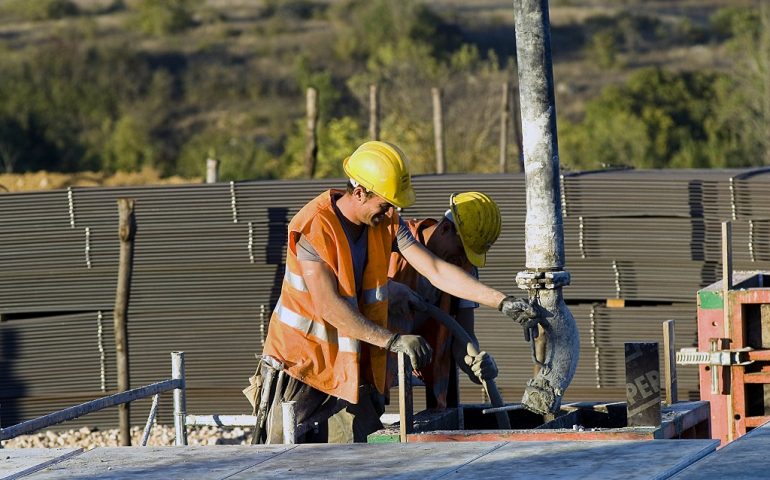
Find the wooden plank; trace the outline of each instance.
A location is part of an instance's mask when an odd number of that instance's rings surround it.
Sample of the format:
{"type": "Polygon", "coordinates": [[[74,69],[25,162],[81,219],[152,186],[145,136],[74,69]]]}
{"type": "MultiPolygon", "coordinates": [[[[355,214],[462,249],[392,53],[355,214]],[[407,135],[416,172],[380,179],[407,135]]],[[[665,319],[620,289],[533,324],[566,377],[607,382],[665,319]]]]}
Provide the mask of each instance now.
{"type": "Polygon", "coordinates": [[[195,478],[222,479],[246,469],[253,467],[296,447],[292,445],[270,445],[257,448],[250,446],[223,446],[150,447],[132,448],[97,448],[44,469],[36,474],[35,479],[84,478],[136,478],[165,480],[171,478],[195,478]]]}
{"type": "Polygon", "coordinates": [[[676,403],[678,400],[678,390],[677,373],[675,359],[675,320],[666,320],[663,324],[664,352],[665,386],[666,394],[666,404],[669,405],[676,403]]]}
{"type": "Polygon", "coordinates": [[[26,476],[54,464],[65,460],[82,452],[82,448],[25,448],[23,449],[11,448],[0,450],[0,478],[10,480],[26,476]]]}
{"type": "Polygon", "coordinates": [[[671,478],[679,480],[691,480],[709,478],[749,479],[760,478],[766,476],[766,466],[765,468],[767,453],[770,449],[770,424],[766,423],[743,436],[730,443],[715,453],[706,457],[683,470],[677,475],[671,478]]]}

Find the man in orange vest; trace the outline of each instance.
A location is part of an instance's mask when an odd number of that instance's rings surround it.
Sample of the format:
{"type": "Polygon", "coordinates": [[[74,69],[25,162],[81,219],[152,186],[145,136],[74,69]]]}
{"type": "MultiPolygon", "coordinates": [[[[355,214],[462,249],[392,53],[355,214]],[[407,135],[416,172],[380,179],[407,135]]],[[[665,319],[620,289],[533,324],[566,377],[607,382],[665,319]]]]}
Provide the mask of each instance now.
{"type": "MultiPolygon", "coordinates": [[[[432,361],[420,371],[427,387],[426,404],[428,408],[444,409],[448,406],[458,406],[456,364],[477,384],[496,377],[498,370],[492,356],[482,351],[475,357],[468,356],[465,344],[454,339],[450,330],[438,320],[426,317],[411,303],[423,301],[431,303],[454,317],[476,342],[474,323],[474,311],[480,304],[440,291],[407,262],[401,252],[395,251],[391,254],[389,277],[399,283],[392,283],[389,299],[389,324],[392,331],[418,334],[427,340],[433,351],[432,361]],[[407,286],[411,291],[404,291],[395,285],[407,286]],[[412,297],[412,291],[420,296],[416,299],[412,297]]],[[[449,208],[440,220],[429,218],[421,220],[414,219],[406,222],[415,239],[437,257],[461,268],[473,277],[478,279],[478,269],[485,265],[487,252],[501,233],[501,216],[499,208],[491,198],[481,192],[465,192],[450,196],[449,208]]],[[[397,373],[391,368],[391,376],[397,373]]]]}
{"type": "Polygon", "coordinates": [[[391,251],[395,248],[422,275],[443,291],[499,310],[524,326],[537,324],[540,320],[536,311],[527,301],[514,298],[483,284],[460,268],[440,259],[416,241],[395,210],[412,205],[415,200],[406,155],[396,146],[385,142],[371,141],[363,144],[342,164],[349,181],[346,190],[332,189],[324,192],[304,206],[289,222],[285,274],[280,297],[272,314],[263,353],[261,395],[254,441],[281,442],[281,402],[295,401],[296,423],[305,422],[331,406],[338,405],[344,408],[329,421],[328,433],[319,425],[318,437],[286,440],[356,442],[365,441],[368,434],[382,427],[379,417],[383,411],[382,401],[385,385],[388,352],[405,352],[416,369],[430,362],[432,352],[427,342],[421,336],[395,333],[388,329],[388,267],[391,251]]]}

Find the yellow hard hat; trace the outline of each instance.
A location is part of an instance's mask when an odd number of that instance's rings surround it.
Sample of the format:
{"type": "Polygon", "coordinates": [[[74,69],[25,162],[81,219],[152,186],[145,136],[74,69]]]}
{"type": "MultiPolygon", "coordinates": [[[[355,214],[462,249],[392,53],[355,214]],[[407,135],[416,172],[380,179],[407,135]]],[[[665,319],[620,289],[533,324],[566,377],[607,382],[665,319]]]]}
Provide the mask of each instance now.
{"type": "Polygon", "coordinates": [[[469,261],[477,267],[484,267],[486,260],[486,253],[501,234],[501,215],[497,204],[486,194],[478,192],[465,192],[450,195],[450,210],[454,224],[462,242],[464,250],[469,261]]]}
{"type": "Polygon", "coordinates": [[[413,204],[415,200],[415,195],[411,182],[407,157],[399,148],[392,144],[379,141],[369,141],[358,147],[352,155],[344,160],[343,169],[349,177],[368,190],[373,192],[397,207],[405,208],[413,204]]]}

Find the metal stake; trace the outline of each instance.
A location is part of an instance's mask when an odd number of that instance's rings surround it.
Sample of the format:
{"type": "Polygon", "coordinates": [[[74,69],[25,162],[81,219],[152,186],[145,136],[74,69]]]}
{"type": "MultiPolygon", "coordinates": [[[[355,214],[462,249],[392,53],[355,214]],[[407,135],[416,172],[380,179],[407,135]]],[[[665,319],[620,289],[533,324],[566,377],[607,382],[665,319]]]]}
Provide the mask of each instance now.
{"type": "Polygon", "coordinates": [[[186,392],[184,352],[172,352],[172,379],[177,380],[181,380],[182,384],[180,388],[173,389],[173,412],[175,432],[175,445],[180,446],[187,445],[187,435],[185,423],[186,409],[186,392]]]}

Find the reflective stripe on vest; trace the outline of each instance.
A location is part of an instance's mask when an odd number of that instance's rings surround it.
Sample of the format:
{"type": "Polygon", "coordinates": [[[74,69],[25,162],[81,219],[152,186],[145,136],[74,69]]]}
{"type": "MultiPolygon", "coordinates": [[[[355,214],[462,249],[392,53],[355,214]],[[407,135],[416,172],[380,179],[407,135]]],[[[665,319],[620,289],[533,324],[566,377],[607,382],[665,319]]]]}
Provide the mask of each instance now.
{"type": "Polygon", "coordinates": [[[339,351],[354,353],[360,353],[360,342],[356,339],[346,337],[338,336],[336,329],[329,329],[324,325],[302,316],[283,305],[280,297],[274,310],[277,319],[286,325],[302,331],[306,334],[312,335],[321,340],[330,344],[337,344],[339,351]]]}
{"type": "Polygon", "coordinates": [[[307,287],[302,276],[294,273],[290,272],[287,265],[285,273],[284,279],[295,289],[302,292],[308,292],[307,287]]]}

